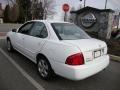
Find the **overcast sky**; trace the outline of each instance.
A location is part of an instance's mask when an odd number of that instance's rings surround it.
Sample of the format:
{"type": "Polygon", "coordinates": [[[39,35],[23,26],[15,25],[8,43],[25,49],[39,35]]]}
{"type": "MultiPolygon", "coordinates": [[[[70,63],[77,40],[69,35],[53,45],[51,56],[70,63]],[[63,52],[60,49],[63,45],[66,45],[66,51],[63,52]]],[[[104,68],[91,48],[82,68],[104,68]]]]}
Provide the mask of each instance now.
{"type": "MultiPolygon", "coordinates": [[[[55,16],[56,19],[61,19],[62,15],[63,15],[62,6],[64,3],[68,3],[70,6],[71,7],[75,7],[77,10],[78,6],[79,8],[81,4],[83,7],[84,0],[82,0],[82,2],[79,1],[81,0],[56,0],[56,7],[55,7],[57,14],[55,16]]],[[[105,5],[105,0],[86,0],[86,6],[89,6],[97,8],[104,9],[105,5]]],[[[120,0],[108,0],[107,7],[108,8],[116,10],[116,9],[120,10],[120,0]]],[[[0,3],[4,4],[3,5],[4,7],[7,0],[0,0],[0,3]]]]}

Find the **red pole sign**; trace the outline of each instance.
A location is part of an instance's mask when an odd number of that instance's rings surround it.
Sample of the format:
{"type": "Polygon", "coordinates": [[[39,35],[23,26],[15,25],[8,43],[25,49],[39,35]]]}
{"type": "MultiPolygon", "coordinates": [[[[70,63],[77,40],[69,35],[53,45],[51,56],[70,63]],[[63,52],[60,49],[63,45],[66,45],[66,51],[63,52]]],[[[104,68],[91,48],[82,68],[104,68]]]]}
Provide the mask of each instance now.
{"type": "Polygon", "coordinates": [[[71,7],[67,4],[64,4],[63,6],[63,10],[64,12],[68,12],[70,8],[71,7]]]}

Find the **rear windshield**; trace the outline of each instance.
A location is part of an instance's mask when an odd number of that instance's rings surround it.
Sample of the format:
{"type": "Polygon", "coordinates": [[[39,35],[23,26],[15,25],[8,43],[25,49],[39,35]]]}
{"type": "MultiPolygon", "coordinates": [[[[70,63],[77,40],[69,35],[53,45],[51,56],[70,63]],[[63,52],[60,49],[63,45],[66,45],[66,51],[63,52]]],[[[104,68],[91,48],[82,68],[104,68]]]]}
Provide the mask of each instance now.
{"type": "Polygon", "coordinates": [[[71,40],[84,39],[88,39],[91,37],[80,28],[74,24],[68,23],[53,23],[51,24],[55,32],[60,40],[71,40]]]}

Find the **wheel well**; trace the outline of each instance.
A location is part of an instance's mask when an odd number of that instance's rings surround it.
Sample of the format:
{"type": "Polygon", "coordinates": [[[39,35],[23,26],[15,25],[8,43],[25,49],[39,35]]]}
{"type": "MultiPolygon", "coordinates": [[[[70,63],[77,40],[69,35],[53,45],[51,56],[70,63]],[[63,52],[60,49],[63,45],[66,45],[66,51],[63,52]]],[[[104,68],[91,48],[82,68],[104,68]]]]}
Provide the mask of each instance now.
{"type": "MultiPolygon", "coordinates": [[[[36,58],[37,64],[40,57],[43,58],[44,58],[48,60],[46,57],[46,56],[40,53],[36,56],[36,58]]],[[[48,62],[49,62],[50,61],[48,61],[48,62]]]]}
{"type": "Polygon", "coordinates": [[[7,40],[10,40],[9,36],[8,38],[7,36],[7,40]]]}
{"type": "Polygon", "coordinates": [[[38,61],[40,57],[46,59],[48,62],[51,68],[53,74],[54,72],[54,70],[51,65],[49,61],[46,56],[40,53],[36,56],[37,65],[38,63],[38,61]]]}
{"type": "Polygon", "coordinates": [[[46,56],[40,53],[36,56],[37,66],[38,64],[38,62],[39,58],[43,58],[46,59],[49,65],[50,72],[51,74],[50,75],[54,76],[55,73],[54,70],[51,65],[49,61],[46,56]]]}

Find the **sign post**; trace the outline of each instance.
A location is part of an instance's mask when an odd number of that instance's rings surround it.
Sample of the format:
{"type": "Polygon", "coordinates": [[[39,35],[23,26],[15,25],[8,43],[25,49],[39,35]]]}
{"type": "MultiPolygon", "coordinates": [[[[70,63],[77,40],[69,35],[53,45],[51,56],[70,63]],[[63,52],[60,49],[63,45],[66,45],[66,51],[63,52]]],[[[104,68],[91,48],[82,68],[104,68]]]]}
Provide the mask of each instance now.
{"type": "Polygon", "coordinates": [[[69,10],[70,6],[67,4],[63,4],[63,10],[65,13],[64,17],[64,21],[66,21],[67,13],[69,10]]]}

